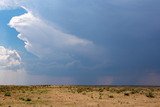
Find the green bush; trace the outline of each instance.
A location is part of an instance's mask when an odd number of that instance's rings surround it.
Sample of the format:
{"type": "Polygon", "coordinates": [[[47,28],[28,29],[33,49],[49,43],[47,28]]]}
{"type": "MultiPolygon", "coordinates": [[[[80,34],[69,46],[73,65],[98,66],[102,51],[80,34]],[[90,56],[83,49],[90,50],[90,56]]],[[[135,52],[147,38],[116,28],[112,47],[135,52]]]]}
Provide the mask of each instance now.
{"type": "Polygon", "coordinates": [[[155,95],[151,92],[149,92],[145,94],[147,96],[145,97],[151,98],[155,98],[155,95]]]}
{"type": "Polygon", "coordinates": [[[11,93],[9,92],[7,92],[3,95],[6,96],[11,96],[11,93]]]}

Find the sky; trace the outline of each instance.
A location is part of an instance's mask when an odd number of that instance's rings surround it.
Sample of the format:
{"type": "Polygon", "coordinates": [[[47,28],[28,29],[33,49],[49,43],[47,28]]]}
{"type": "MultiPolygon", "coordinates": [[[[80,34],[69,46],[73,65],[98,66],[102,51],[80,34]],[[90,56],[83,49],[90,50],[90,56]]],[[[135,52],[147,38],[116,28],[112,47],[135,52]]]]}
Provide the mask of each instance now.
{"type": "Polygon", "coordinates": [[[4,85],[8,84],[15,85],[32,85],[47,84],[93,85],[160,85],[160,20],[160,0],[64,0],[40,0],[1,0],[0,3],[0,84],[4,85]]]}

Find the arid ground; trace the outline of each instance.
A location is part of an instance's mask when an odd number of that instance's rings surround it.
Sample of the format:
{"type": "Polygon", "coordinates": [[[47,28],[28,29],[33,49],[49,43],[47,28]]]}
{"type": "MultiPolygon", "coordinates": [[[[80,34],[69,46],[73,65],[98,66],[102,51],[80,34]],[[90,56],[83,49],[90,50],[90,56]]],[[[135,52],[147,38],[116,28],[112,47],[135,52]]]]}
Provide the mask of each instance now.
{"type": "Polygon", "coordinates": [[[143,87],[123,86],[52,86],[48,85],[50,86],[0,86],[0,106],[9,107],[160,107],[160,87],[143,87]]]}

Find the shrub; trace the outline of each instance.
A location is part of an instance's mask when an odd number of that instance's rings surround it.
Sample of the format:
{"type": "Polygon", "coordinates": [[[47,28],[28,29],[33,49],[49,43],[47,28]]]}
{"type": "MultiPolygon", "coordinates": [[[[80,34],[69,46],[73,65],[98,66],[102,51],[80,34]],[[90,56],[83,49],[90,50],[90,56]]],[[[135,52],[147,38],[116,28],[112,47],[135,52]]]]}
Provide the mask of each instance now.
{"type": "Polygon", "coordinates": [[[99,88],[98,90],[99,92],[103,92],[104,90],[104,88],[99,88]]]}
{"type": "Polygon", "coordinates": [[[103,95],[100,91],[99,95],[99,99],[102,99],[102,95],[103,95]]]}
{"type": "Polygon", "coordinates": [[[92,100],[94,98],[92,94],[91,96],[92,100]]]}
{"type": "Polygon", "coordinates": [[[31,98],[27,98],[26,101],[32,101],[31,98]]]}
{"type": "Polygon", "coordinates": [[[26,98],[20,97],[19,99],[23,101],[32,101],[31,98],[26,98]]]}
{"type": "Polygon", "coordinates": [[[128,91],[124,92],[125,97],[126,96],[129,96],[131,94],[129,93],[131,92],[128,91]]]}
{"type": "Polygon", "coordinates": [[[86,95],[86,92],[81,93],[84,95],[86,95]]]}
{"type": "Polygon", "coordinates": [[[25,98],[21,97],[19,99],[23,101],[25,101],[25,98]]]}
{"type": "Polygon", "coordinates": [[[82,88],[78,88],[77,91],[79,93],[83,92],[85,90],[82,88]]]}
{"type": "Polygon", "coordinates": [[[102,95],[101,96],[100,94],[99,99],[102,99],[102,95]]]}
{"type": "Polygon", "coordinates": [[[108,95],[109,98],[114,98],[114,96],[112,95],[108,95]]]}
{"type": "Polygon", "coordinates": [[[155,95],[151,92],[149,92],[145,94],[147,96],[145,97],[151,98],[155,98],[155,95]]]}
{"type": "Polygon", "coordinates": [[[11,93],[9,92],[7,92],[3,95],[6,96],[11,96],[11,93]]]}

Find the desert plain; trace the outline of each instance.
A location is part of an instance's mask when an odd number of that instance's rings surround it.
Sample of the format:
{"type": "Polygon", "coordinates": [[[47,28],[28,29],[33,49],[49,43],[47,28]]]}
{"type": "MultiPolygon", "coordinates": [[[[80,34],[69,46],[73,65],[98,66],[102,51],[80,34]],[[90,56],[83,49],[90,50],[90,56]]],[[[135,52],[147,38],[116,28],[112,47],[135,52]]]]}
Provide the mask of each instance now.
{"type": "Polygon", "coordinates": [[[138,86],[70,86],[42,85],[44,86],[38,85],[40,86],[0,86],[0,106],[5,107],[160,107],[160,87],[138,86]]]}

